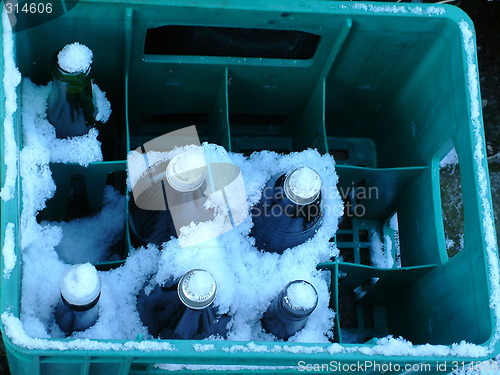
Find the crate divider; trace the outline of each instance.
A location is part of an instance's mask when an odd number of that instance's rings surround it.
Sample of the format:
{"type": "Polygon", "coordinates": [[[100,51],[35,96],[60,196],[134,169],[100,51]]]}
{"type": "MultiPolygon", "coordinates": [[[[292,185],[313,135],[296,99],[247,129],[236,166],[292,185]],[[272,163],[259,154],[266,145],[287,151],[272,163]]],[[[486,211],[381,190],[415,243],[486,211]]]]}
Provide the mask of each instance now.
{"type": "Polygon", "coordinates": [[[216,94],[215,104],[212,111],[209,115],[208,122],[208,140],[209,142],[218,144],[224,147],[227,151],[231,151],[231,140],[229,124],[228,92],[228,68],[226,67],[223,72],[223,74],[217,95],[216,94]]]}
{"type": "Polygon", "coordinates": [[[394,211],[398,212],[399,232],[401,251],[401,260],[402,266],[414,266],[426,264],[444,264],[448,262],[440,204],[440,197],[439,173],[435,167],[429,167],[416,177],[401,193],[394,211]]]}
{"type": "MultiPolygon", "coordinates": [[[[132,41],[133,9],[129,7],[125,7],[124,26],[124,72],[123,76],[124,80],[124,118],[125,124],[126,146],[126,154],[131,150],[129,114],[129,84],[130,64],[132,52],[132,41]]],[[[126,157],[127,160],[127,154],[126,157]]],[[[127,214],[128,217],[128,211],[127,214]]]]}
{"type": "Polygon", "coordinates": [[[296,149],[305,149],[309,147],[316,147],[320,153],[327,153],[328,149],[325,125],[325,99],[326,79],[330,72],[352,28],[352,19],[347,18],[343,20],[339,34],[334,37],[324,38],[318,49],[317,55],[321,53],[325,56],[316,56],[319,61],[324,60],[318,76],[316,80],[316,84],[311,94],[299,121],[295,126],[294,145],[296,149]]]}
{"type": "Polygon", "coordinates": [[[324,271],[330,273],[329,284],[330,282],[330,297],[329,306],[335,313],[333,331],[333,342],[341,342],[341,334],[339,321],[339,317],[338,310],[339,312],[338,295],[338,289],[339,271],[337,262],[327,262],[325,263],[320,263],[317,267],[318,270],[324,271]]]}
{"type": "Polygon", "coordinates": [[[336,165],[336,169],[339,179],[338,186],[342,199],[352,194],[358,194],[362,199],[357,203],[362,204],[366,212],[365,212],[362,219],[387,219],[394,212],[397,205],[398,199],[411,184],[425,171],[430,168],[422,166],[399,168],[385,168],[381,169],[342,165],[336,165]]]}

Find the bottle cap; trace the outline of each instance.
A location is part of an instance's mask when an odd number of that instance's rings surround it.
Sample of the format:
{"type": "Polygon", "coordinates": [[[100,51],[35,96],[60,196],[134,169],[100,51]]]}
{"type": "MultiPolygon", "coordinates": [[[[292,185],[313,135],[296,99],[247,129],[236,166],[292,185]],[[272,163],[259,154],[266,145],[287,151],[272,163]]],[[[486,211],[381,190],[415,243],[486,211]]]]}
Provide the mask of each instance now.
{"type": "Polygon", "coordinates": [[[217,287],[215,279],[212,274],[205,270],[201,269],[195,269],[186,273],[180,280],[178,284],[178,294],[181,301],[188,307],[194,309],[203,309],[211,305],[215,299],[216,295],[217,287]]]}
{"type": "Polygon", "coordinates": [[[319,196],[321,188],[321,179],[317,172],[308,167],[301,167],[294,170],[286,176],[284,183],[284,194],[294,203],[300,205],[305,205],[314,202],[319,196]]]}
{"type": "Polygon", "coordinates": [[[298,315],[309,315],[316,307],[318,300],[317,291],[311,283],[303,280],[295,280],[286,285],[283,291],[283,301],[286,308],[292,313],[298,315]]]}
{"type": "Polygon", "coordinates": [[[99,297],[101,290],[101,284],[99,276],[94,266],[89,263],[79,264],[69,267],[63,274],[60,281],[60,291],[62,296],[66,301],[68,303],[75,306],[84,306],[92,303],[99,297]]]}
{"type": "Polygon", "coordinates": [[[207,167],[202,151],[195,151],[193,152],[184,152],[173,157],[167,167],[166,172],[166,177],[169,184],[175,189],[181,192],[187,192],[195,190],[201,186],[206,177],[207,167]]]}
{"type": "Polygon", "coordinates": [[[91,50],[86,46],[77,42],[67,45],[58,53],[57,58],[59,68],[63,71],[67,73],[74,74],[87,73],[90,69],[92,61],[93,54],[91,50]]]}

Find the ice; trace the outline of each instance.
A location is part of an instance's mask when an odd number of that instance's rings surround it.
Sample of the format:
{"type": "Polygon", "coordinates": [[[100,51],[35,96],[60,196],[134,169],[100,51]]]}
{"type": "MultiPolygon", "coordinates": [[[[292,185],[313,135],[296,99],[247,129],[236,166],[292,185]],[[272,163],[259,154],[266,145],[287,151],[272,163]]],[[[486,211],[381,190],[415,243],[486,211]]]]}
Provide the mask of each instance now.
{"type": "Polygon", "coordinates": [[[109,254],[109,249],[119,241],[123,236],[124,228],[126,220],[125,213],[126,206],[125,197],[111,186],[106,186],[104,190],[102,208],[98,213],[92,216],[77,219],[66,222],[42,222],[42,225],[54,228],[60,228],[62,232],[62,239],[55,249],[61,258],[68,263],[75,264],[86,262],[90,262],[94,263],[106,260],[112,260],[113,254],[109,254]]]}
{"type": "Polygon", "coordinates": [[[107,122],[110,116],[112,111],[110,102],[106,99],[106,93],[101,90],[98,85],[92,82],[92,89],[93,97],[97,112],[95,120],[100,122],[105,123],[107,122]]]}
{"type": "Polygon", "coordinates": [[[15,253],[15,249],[14,224],[10,222],[6,224],[5,232],[3,238],[2,257],[3,255],[3,276],[5,279],[9,279],[11,273],[15,267],[17,261],[17,257],[15,253]]]}
{"type": "Polygon", "coordinates": [[[77,42],[70,44],[66,45],[59,53],[57,57],[58,59],[58,63],[61,69],[69,73],[86,73],[89,69],[92,62],[93,53],[88,47],[82,44],[77,42]]]}
{"type": "Polygon", "coordinates": [[[100,281],[96,268],[89,263],[84,263],[86,264],[75,265],[69,268],[64,274],[61,279],[60,285],[61,287],[61,293],[69,303],[77,305],[85,305],[92,302],[97,297],[100,292],[100,281]]]}
{"type": "Polygon", "coordinates": [[[44,86],[38,86],[32,83],[28,78],[23,78],[23,110],[22,114],[23,124],[23,149],[29,149],[34,148],[29,152],[43,153],[43,160],[48,156],[50,162],[59,163],[75,163],[86,166],[92,162],[102,161],[102,155],[100,143],[97,139],[98,132],[94,127],[85,135],[68,139],[58,139],[55,135],[55,128],[46,120],[46,104],[50,89],[51,84],[44,86]]]}
{"type": "Polygon", "coordinates": [[[287,289],[287,296],[291,305],[296,309],[309,310],[315,307],[317,300],[316,292],[310,284],[303,282],[291,284],[287,289]]]}
{"type": "Polygon", "coordinates": [[[0,195],[3,201],[7,201],[13,198],[16,186],[17,178],[17,168],[18,156],[17,145],[14,132],[14,114],[17,109],[17,99],[16,88],[19,84],[21,80],[21,76],[14,62],[14,45],[11,24],[5,7],[2,12],[3,36],[2,35],[3,49],[3,91],[5,98],[5,116],[3,121],[4,141],[4,148],[2,158],[5,165],[5,182],[0,191],[0,195]]]}

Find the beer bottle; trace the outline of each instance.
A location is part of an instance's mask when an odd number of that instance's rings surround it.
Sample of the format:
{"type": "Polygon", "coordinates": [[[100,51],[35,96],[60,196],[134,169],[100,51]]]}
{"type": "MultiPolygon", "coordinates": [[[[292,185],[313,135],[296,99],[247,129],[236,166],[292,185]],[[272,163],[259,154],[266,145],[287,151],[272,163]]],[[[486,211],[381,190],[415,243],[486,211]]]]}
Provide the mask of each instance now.
{"type": "Polygon", "coordinates": [[[265,186],[261,199],[257,205],[252,208],[251,213],[254,225],[250,234],[255,238],[256,248],[266,251],[281,253],[287,249],[298,245],[313,237],[322,223],[322,215],[320,206],[321,200],[321,178],[313,169],[306,167],[300,167],[287,174],[277,175],[271,178],[265,186]]]}
{"type": "Polygon", "coordinates": [[[177,155],[170,160],[161,161],[148,168],[140,178],[137,185],[148,186],[129,200],[131,238],[133,246],[139,246],[151,243],[160,246],[172,237],[177,237],[180,228],[187,225],[213,219],[215,210],[204,208],[207,197],[205,193],[207,168],[202,151],[186,151],[177,155]]]}
{"type": "Polygon", "coordinates": [[[61,298],[55,310],[55,318],[56,322],[62,331],[68,336],[77,331],[82,331],[87,329],[95,324],[98,318],[98,303],[101,291],[101,285],[99,276],[95,267],[88,263],[70,266],[62,276],[60,283],[60,290],[61,298]]]}
{"type": "Polygon", "coordinates": [[[167,339],[202,339],[217,334],[224,337],[227,332],[227,325],[230,319],[228,315],[218,316],[212,305],[216,296],[217,287],[214,277],[207,271],[200,269],[195,269],[188,272],[178,280],[171,279],[167,280],[161,285],[156,286],[152,291],[147,294],[144,288],[138,295],[137,302],[139,316],[151,335],[156,338],[167,339]]]}
{"type": "Polygon", "coordinates": [[[78,43],[73,43],[66,46],[53,57],[51,70],[53,79],[51,89],[47,103],[47,120],[56,128],[56,138],[67,138],[87,134],[90,129],[96,125],[96,110],[93,99],[91,80],[89,76],[92,59],[92,51],[87,47],[78,43]]]}
{"type": "Polygon", "coordinates": [[[306,323],[307,319],[317,306],[318,296],[315,288],[309,282],[301,280],[296,280],[287,284],[285,287],[273,301],[262,317],[261,322],[265,331],[272,334],[281,339],[286,340],[302,329],[303,329],[306,323]]]}

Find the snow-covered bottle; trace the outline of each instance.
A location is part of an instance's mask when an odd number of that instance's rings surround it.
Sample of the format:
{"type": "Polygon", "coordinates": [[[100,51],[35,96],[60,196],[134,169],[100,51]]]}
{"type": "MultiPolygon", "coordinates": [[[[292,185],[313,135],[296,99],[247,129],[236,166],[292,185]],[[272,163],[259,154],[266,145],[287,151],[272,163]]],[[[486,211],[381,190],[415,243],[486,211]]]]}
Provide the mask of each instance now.
{"type": "Polygon", "coordinates": [[[170,160],[161,161],[148,168],[139,180],[145,181],[149,187],[145,189],[136,197],[130,199],[129,203],[131,238],[134,246],[144,245],[150,242],[159,246],[173,237],[177,237],[178,230],[182,227],[190,224],[210,220],[214,217],[213,209],[208,209],[204,207],[207,197],[204,193],[206,189],[207,166],[202,152],[197,150],[183,152],[175,156],[170,160]]]}
{"type": "Polygon", "coordinates": [[[61,298],[55,310],[55,318],[56,322],[62,331],[68,336],[77,331],[82,331],[88,329],[96,323],[98,318],[98,304],[101,292],[101,284],[99,276],[94,266],[89,263],[70,266],[63,274],[60,283],[60,288],[61,298]]]}
{"type": "Polygon", "coordinates": [[[227,332],[227,325],[230,319],[228,315],[218,316],[213,305],[216,296],[217,288],[215,279],[207,270],[195,269],[188,272],[178,280],[171,279],[167,280],[161,285],[157,286],[148,294],[144,288],[138,295],[137,304],[139,316],[151,335],[156,338],[167,339],[202,339],[214,335],[225,336],[227,332]]]}
{"type": "Polygon", "coordinates": [[[96,108],[94,104],[91,81],[89,75],[91,67],[92,57],[92,52],[87,46],[77,43],[67,45],[53,57],[52,66],[52,85],[47,104],[47,120],[56,128],[56,138],[67,138],[86,134],[90,129],[96,125],[96,108]]]}
{"type": "Polygon", "coordinates": [[[273,176],[267,183],[263,191],[261,199],[257,205],[252,208],[251,214],[254,225],[250,234],[255,238],[257,248],[265,251],[281,253],[285,250],[298,245],[313,237],[321,225],[323,218],[320,205],[321,201],[321,179],[317,172],[308,167],[300,167],[286,174],[273,176]]]}
{"type": "Polygon", "coordinates": [[[281,339],[286,340],[304,328],[308,318],[317,306],[318,298],[316,290],[313,285],[306,281],[302,280],[296,280],[287,284],[277,297],[273,300],[261,319],[264,330],[281,339]]]}

